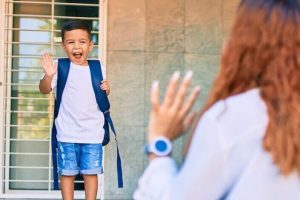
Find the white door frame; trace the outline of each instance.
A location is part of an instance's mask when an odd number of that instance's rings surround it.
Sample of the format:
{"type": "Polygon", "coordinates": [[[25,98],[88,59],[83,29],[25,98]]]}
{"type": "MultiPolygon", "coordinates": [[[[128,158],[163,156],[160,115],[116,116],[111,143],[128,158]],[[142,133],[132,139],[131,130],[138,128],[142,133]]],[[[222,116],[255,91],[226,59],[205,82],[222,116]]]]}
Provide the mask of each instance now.
{"type": "MultiPolygon", "coordinates": [[[[4,98],[6,88],[4,83],[5,81],[5,57],[6,51],[5,40],[5,36],[4,38],[6,32],[5,21],[6,20],[5,16],[7,12],[5,9],[5,5],[7,0],[0,0],[0,114],[0,155],[4,155],[4,141],[6,129],[5,123],[5,113],[6,102],[4,98]]],[[[1,167],[5,165],[4,160],[4,156],[0,156],[0,165],[2,170],[0,170],[0,198],[7,198],[5,199],[14,198],[29,198],[36,199],[34,198],[60,199],[61,195],[60,191],[51,191],[19,190],[8,190],[4,191],[3,188],[9,188],[4,186],[4,174],[7,170],[1,167]]],[[[107,43],[107,8],[108,0],[99,0],[99,24],[103,24],[99,30],[99,42],[102,42],[99,46],[98,56],[101,61],[104,72],[106,72],[106,65],[107,43]]],[[[100,186],[98,193],[97,198],[104,199],[104,175],[98,176],[99,180],[100,186]]],[[[75,191],[75,197],[77,198],[84,199],[84,192],[80,191],[75,191]]],[[[103,168],[105,164],[104,162],[105,160],[103,156],[103,168]]],[[[105,149],[104,154],[105,156],[105,149]]]]}

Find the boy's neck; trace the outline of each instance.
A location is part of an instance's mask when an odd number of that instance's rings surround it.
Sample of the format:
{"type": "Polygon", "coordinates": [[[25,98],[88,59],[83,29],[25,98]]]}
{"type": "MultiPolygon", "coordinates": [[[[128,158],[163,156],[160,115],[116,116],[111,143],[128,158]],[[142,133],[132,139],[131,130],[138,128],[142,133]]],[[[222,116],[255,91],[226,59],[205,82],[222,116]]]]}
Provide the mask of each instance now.
{"type": "Polygon", "coordinates": [[[77,64],[71,61],[72,64],[78,66],[83,67],[87,67],[89,65],[88,62],[89,61],[86,61],[82,64],[77,64]]]}

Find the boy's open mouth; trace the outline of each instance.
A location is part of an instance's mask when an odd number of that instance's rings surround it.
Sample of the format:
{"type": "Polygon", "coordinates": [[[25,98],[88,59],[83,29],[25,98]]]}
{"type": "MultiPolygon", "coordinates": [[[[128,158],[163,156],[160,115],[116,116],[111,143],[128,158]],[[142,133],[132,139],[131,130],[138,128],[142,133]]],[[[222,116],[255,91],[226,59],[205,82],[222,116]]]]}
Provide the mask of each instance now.
{"type": "Polygon", "coordinates": [[[74,53],[73,52],[73,56],[77,59],[80,59],[82,57],[82,53],[78,53],[80,52],[76,53],[78,52],[74,53]]]}

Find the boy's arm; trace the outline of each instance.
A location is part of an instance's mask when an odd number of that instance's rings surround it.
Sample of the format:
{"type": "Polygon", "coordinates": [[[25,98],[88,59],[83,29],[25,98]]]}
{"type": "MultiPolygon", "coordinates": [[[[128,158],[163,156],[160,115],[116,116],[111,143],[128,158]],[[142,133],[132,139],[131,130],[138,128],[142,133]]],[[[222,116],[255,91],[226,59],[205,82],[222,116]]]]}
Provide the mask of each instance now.
{"type": "Polygon", "coordinates": [[[100,86],[102,90],[106,91],[106,94],[109,95],[110,93],[110,86],[108,81],[107,80],[103,80],[102,79],[101,84],[100,86]]]}
{"type": "Polygon", "coordinates": [[[52,89],[51,86],[52,81],[53,77],[54,76],[50,77],[45,74],[43,78],[40,81],[39,85],[39,89],[41,93],[46,94],[50,93],[52,89]]]}
{"type": "Polygon", "coordinates": [[[48,54],[47,53],[43,55],[41,63],[42,63],[42,66],[45,73],[44,77],[40,80],[39,87],[41,93],[46,94],[50,93],[52,89],[51,86],[52,80],[57,71],[57,63],[55,64],[54,65],[52,57],[48,54]]]}

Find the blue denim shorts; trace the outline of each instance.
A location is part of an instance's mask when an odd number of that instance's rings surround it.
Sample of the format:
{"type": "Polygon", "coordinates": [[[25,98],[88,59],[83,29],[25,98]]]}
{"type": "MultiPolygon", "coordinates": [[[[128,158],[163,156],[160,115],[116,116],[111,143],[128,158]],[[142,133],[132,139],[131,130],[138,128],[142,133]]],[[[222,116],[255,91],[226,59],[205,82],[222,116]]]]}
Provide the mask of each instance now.
{"type": "Polygon", "coordinates": [[[70,176],[74,176],[78,174],[88,175],[101,174],[103,173],[102,161],[103,153],[102,148],[102,144],[86,144],[74,143],[58,142],[58,173],[61,175],[70,176]]]}

